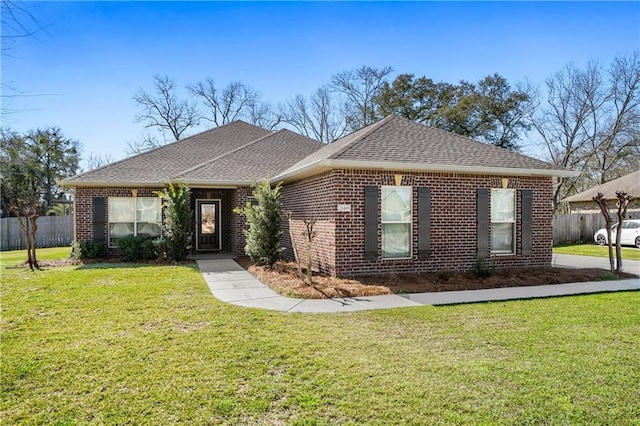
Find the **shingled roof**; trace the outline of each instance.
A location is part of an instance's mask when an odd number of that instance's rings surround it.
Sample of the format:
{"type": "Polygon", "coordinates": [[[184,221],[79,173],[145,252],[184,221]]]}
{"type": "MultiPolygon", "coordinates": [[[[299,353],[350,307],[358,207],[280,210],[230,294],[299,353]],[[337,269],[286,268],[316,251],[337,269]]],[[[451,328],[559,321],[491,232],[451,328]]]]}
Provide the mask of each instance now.
{"type": "Polygon", "coordinates": [[[85,186],[161,186],[169,182],[187,181],[190,185],[195,184],[213,186],[246,186],[257,180],[280,173],[298,161],[321,147],[321,143],[287,130],[271,132],[240,120],[227,124],[93,170],[62,181],[62,185],[70,187],[85,186]]]}
{"type": "Polygon", "coordinates": [[[568,202],[577,202],[592,201],[594,196],[601,192],[606,200],[613,200],[617,199],[616,195],[616,191],[623,191],[635,198],[640,198],[640,170],[634,172],[613,180],[561,200],[568,202]]]}
{"type": "Polygon", "coordinates": [[[323,147],[297,163],[281,174],[274,177],[274,180],[291,180],[315,174],[333,168],[416,171],[443,171],[469,173],[516,175],[573,176],[573,172],[556,165],[548,163],[504,149],[476,141],[453,133],[430,127],[396,116],[392,115],[323,147]]]}

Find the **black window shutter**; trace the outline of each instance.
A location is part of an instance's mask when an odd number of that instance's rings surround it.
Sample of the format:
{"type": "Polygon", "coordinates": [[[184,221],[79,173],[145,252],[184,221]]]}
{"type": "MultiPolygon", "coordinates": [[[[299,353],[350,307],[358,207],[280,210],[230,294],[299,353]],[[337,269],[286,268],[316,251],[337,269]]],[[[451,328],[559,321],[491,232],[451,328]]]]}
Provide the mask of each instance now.
{"type": "Polygon", "coordinates": [[[521,190],[521,221],[522,219],[521,227],[522,237],[521,235],[522,247],[522,255],[529,256],[532,254],[532,215],[533,211],[532,198],[532,190],[521,190]]]}
{"type": "Polygon", "coordinates": [[[92,200],[92,205],[93,209],[92,213],[93,229],[93,240],[105,241],[105,197],[94,197],[92,200]]]}
{"type": "Polygon", "coordinates": [[[430,255],[431,248],[430,245],[430,198],[431,200],[430,188],[420,187],[418,189],[418,259],[427,259],[430,255]]]}
{"type": "Polygon", "coordinates": [[[365,236],[364,234],[365,249],[364,256],[366,260],[376,260],[378,252],[378,188],[374,186],[367,186],[365,189],[365,201],[364,205],[365,211],[365,236]]]}
{"type": "Polygon", "coordinates": [[[478,256],[486,257],[489,253],[489,202],[490,190],[485,188],[481,188],[477,190],[477,242],[478,256]]]}

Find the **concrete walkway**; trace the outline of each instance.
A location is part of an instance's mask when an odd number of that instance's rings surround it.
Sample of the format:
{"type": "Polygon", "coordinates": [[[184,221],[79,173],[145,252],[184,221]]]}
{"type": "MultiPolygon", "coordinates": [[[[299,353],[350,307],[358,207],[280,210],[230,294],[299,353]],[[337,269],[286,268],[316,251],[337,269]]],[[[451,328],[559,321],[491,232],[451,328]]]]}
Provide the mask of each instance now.
{"type": "MultiPolygon", "coordinates": [[[[349,312],[376,309],[383,309],[429,305],[439,305],[548,297],[618,291],[640,290],[640,279],[616,281],[594,282],[478,290],[426,293],[399,295],[368,296],[349,298],[323,299],[301,299],[282,296],[273,291],[231,259],[198,259],[197,263],[213,295],[222,301],[241,306],[288,312],[327,313],[349,312]]],[[[571,266],[570,259],[566,261],[569,265],[561,265],[557,258],[554,266],[571,266]]]]}

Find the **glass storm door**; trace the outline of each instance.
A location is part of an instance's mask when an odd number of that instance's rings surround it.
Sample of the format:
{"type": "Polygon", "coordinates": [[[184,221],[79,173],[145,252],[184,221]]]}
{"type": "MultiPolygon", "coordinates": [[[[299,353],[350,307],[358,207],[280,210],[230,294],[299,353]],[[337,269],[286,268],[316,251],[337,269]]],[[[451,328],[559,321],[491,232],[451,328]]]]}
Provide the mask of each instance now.
{"type": "Polygon", "coordinates": [[[196,250],[220,250],[220,201],[216,200],[197,200],[196,205],[197,221],[196,225],[197,243],[196,250]]]}

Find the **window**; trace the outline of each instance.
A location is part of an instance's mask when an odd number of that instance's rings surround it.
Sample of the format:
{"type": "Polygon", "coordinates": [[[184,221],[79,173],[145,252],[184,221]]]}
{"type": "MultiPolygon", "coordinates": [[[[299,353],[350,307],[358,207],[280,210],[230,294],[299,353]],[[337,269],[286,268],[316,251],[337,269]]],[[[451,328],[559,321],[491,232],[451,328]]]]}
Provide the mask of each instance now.
{"type": "Polygon", "coordinates": [[[516,200],[516,191],[513,189],[491,189],[491,252],[498,254],[513,254],[515,250],[516,200]]]}
{"type": "Polygon", "coordinates": [[[382,209],[381,219],[382,225],[382,258],[410,258],[412,249],[412,187],[404,186],[383,186],[381,195],[382,199],[381,205],[382,209]]]}
{"type": "Polygon", "coordinates": [[[122,238],[130,236],[144,236],[148,238],[160,237],[161,233],[161,206],[159,198],[126,198],[110,197],[108,201],[109,241],[109,246],[117,246],[117,241],[122,238]]]}

